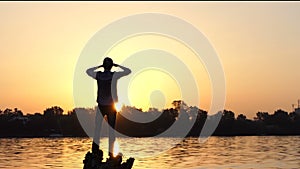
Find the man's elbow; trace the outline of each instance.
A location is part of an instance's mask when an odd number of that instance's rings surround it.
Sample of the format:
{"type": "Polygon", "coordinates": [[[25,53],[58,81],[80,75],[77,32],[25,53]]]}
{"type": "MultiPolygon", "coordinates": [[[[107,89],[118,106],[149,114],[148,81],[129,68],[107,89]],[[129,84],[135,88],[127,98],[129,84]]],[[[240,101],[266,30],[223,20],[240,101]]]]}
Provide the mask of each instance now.
{"type": "Polygon", "coordinates": [[[89,70],[86,70],[86,74],[89,76],[91,76],[91,74],[89,70]]]}
{"type": "Polygon", "coordinates": [[[96,77],[95,73],[89,70],[87,70],[86,73],[87,75],[95,79],[96,77]]]}
{"type": "Polygon", "coordinates": [[[127,75],[131,73],[131,70],[129,68],[126,72],[127,75]]]}

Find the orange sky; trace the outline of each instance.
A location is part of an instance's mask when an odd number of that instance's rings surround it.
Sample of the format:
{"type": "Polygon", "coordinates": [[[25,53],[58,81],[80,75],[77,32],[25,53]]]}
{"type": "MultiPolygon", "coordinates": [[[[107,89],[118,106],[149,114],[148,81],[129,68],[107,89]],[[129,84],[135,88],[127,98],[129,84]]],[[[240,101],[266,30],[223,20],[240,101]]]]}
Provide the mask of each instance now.
{"type": "MultiPolygon", "coordinates": [[[[300,21],[300,3],[296,2],[229,2],[225,3],[215,2],[110,2],[0,2],[0,19],[1,23],[0,34],[0,85],[0,110],[17,107],[26,113],[42,112],[48,107],[56,105],[60,106],[66,111],[73,108],[73,77],[77,60],[86,43],[95,33],[108,24],[125,16],[147,12],[151,12],[169,14],[185,20],[200,30],[209,40],[216,50],[223,65],[226,81],[226,99],[225,108],[233,111],[237,114],[243,113],[252,118],[257,111],[267,111],[271,113],[279,108],[292,111],[291,105],[300,99],[300,73],[298,69],[300,62],[300,21]]],[[[208,76],[204,69],[197,80],[203,82],[199,88],[201,95],[201,108],[208,110],[210,103],[210,84],[208,76]]],[[[131,90],[130,97],[137,106],[146,106],[133,100],[139,100],[137,92],[131,90]]],[[[192,102],[194,98],[190,98],[188,104],[199,106],[199,103],[192,102]]],[[[184,48],[179,51],[172,51],[176,54],[180,55],[184,48]]],[[[167,100],[166,106],[170,105],[169,100],[167,100]]],[[[134,85],[140,86],[137,81],[134,85]]],[[[186,60],[192,63],[194,60],[186,60]]],[[[146,97],[145,102],[149,102],[146,97]]]]}

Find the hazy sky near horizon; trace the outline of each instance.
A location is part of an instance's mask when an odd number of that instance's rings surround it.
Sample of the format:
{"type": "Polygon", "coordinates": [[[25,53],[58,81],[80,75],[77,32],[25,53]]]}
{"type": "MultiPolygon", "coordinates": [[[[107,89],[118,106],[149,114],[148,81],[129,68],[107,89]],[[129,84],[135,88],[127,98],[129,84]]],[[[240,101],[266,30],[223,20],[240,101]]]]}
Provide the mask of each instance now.
{"type": "MultiPolygon", "coordinates": [[[[299,69],[300,63],[300,2],[294,2],[149,2],[0,2],[0,19],[1,23],[0,34],[0,110],[17,107],[26,113],[42,112],[48,107],[57,105],[62,107],[66,112],[74,107],[73,98],[73,79],[78,57],[86,44],[95,33],[105,26],[116,20],[129,15],[144,13],[160,13],[172,15],[188,22],[204,33],[217,52],[224,69],[226,81],[226,99],[225,108],[234,111],[237,115],[242,113],[251,118],[259,111],[267,111],[271,113],[280,108],[292,112],[292,104],[296,104],[300,96],[300,73],[299,69]]],[[[201,103],[194,103],[192,98],[188,104],[198,106],[203,109],[209,109],[211,99],[210,94],[209,79],[207,75],[198,76],[197,81],[203,81],[203,87],[199,86],[201,93],[201,103]]],[[[145,106],[137,91],[131,91],[130,96],[138,106],[145,106]]],[[[169,106],[170,100],[166,99],[166,106],[169,106]]],[[[144,80],[141,75],[140,84],[144,80]]],[[[134,85],[139,86],[138,80],[134,85]]],[[[178,97],[175,92],[174,97],[178,97]]]]}

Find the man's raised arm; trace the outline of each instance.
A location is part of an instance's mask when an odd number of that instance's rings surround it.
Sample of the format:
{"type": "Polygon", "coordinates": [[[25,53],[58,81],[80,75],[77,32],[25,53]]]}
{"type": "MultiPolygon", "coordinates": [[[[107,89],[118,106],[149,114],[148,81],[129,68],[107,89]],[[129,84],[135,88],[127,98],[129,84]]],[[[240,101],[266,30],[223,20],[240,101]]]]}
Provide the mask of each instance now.
{"type": "Polygon", "coordinates": [[[116,67],[120,67],[120,68],[124,70],[119,72],[118,71],[119,76],[125,76],[131,73],[131,70],[129,68],[116,64],[113,65],[116,67]]]}
{"type": "Polygon", "coordinates": [[[89,76],[95,79],[96,79],[96,76],[97,72],[95,72],[95,70],[103,66],[101,65],[102,66],[98,66],[87,69],[86,72],[89,76]]]}

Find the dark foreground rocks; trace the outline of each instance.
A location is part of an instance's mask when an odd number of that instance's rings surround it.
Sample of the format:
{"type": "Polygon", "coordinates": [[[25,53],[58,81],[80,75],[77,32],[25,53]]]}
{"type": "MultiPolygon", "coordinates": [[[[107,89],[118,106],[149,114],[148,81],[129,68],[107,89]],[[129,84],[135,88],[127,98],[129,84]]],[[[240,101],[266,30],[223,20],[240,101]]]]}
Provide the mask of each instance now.
{"type": "Polygon", "coordinates": [[[102,150],[98,150],[96,151],[90,152],[90,151],[85,155],[85,159],[83,161],[84,165],[83,169],[131,169],[133,165],[134,161],[134,158],[130,158],[126,160],[127,161],[122,163],[122,154],[118,154],[116,157],[112,157],[108,158],[105,162],[102,162],[103,158],[103,152],[102,150]]]}

